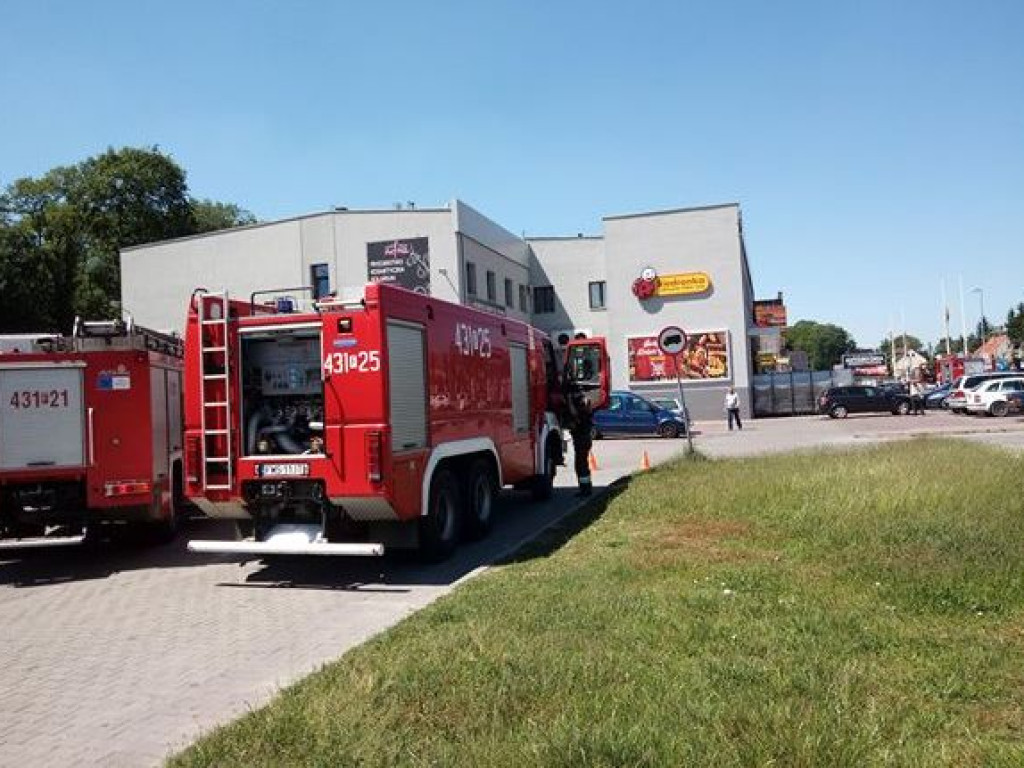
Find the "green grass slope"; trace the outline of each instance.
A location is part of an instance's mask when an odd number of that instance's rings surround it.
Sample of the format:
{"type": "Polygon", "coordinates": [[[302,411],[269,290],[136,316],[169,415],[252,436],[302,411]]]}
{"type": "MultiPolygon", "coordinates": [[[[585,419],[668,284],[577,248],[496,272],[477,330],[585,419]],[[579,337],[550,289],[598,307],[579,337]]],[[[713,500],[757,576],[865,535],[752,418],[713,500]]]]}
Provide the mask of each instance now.
{"type": "Polygon", "coordinates": [[[172,760],[171,765],[709,766],[1024,765],[1024,459],[963,442],[921,440],[844,453],[817,452],[741,460],[683,461],[637,477],[596,516],[576,520],[576,535],[535,546],[286,691],[267,707],[215,732],[172,760]]]}

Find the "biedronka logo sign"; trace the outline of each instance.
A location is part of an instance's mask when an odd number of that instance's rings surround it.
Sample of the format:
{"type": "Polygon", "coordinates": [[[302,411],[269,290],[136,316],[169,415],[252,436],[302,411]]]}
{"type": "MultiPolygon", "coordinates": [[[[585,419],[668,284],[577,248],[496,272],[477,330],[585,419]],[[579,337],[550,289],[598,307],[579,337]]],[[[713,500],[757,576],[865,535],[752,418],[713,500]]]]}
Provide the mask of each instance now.
{"type": "Polygon", "coordinates": [[[659,276],[652,267],[648,267],[641,271],[641,276],[632,283],[632,292],[641,301],[656,297],[666,297],[701,294],[709,290],[711,283],[709,275],[704,272],[691,272],[670,274],[659,276]]]}

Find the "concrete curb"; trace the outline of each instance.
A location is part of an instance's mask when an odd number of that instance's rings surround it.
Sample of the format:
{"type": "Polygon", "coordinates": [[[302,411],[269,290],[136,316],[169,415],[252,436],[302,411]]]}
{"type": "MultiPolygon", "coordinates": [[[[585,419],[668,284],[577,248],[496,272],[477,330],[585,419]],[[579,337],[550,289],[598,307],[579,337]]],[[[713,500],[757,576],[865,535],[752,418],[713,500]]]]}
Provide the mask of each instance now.
{"type": "Polygon", "coordinates": [[[451,584],[452,589],[492,569],[497,563],[511,559],[516,553],[530,543],[540,538],[553,528],[567,519],[583,511],[608,497],[616,489],[640,470],[636,470],[619,477],[603,487],[595,487],[593,494],[589,497],[581,499],[576,501],[542,527],[526,535],[494,555],[488,563],[479,566],[462,576],[451,584]]]}

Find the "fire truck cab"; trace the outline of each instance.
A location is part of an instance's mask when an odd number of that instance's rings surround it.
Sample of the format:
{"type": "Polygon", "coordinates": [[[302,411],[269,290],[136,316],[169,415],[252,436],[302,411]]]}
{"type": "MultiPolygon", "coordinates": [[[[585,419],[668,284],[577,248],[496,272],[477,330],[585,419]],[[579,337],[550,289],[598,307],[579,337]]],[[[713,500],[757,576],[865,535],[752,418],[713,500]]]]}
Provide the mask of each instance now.
{"type": "Polygon", "coordinates": [[[227,295],[197,291],[191,302],[186,333],[185,454],[186,495],[208,515],[251,521],[252,537],[239,541],[191,541],[192,551],[263,554],[381,555],[386,546],[417,547],[428,559],[442,559],[452,552],[460,536],[479,538],[489,531],[495,495],[504,486],[531,489],[537,497],[548,496],[564,447],[560,423],[572,394],[599,409],[609,390],[607,355],[603,339],[576,340],[569,351],[569,384],[563,377],[563,361],[546,335],[522,322],[387,285],[370,284],[358,298],[324,300],[298,313],[294,297],[267,302],[229,300],[227,295]]]}
{"type": "Polygon", "coordinates": [[[0,336],[0,549],[79,544],[102,523],[136,524],[160,542],[176,534],[178,503],[183,497],[181,390],[183,346],[180,338],[135,326],[130,321],[76,322],[72,336],[42,334],[0,336]]]}

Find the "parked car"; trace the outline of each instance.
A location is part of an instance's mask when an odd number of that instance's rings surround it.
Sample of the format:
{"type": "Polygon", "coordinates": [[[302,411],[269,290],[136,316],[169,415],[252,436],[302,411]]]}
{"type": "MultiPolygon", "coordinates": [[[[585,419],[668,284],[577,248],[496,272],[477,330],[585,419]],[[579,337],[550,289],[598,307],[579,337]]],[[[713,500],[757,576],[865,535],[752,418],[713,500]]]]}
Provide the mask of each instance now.
{"type": "Polygon", "coordinates": [[[907,395],[909,396],[909,385],[903,382],[887,382],[877,385],[882,389],[892,394],[907,395]]]}
{"type": "Polygon", "coordinates": [[[887,412],[894,414],[904,415],[910,412],[911,404],[909,396],[891,388],[859,386],[850,386],[832,387],[821,395],[818,402],[818,412],[834,418],[844,418],[852,413],[887,412]]]}
{"type": "Polygon", "coordinates": [[[988,372],[984,373],[967,375],[958,378],[954,383],[946,405],[952,412],[961,414],[966,412],[967,391],[975,388],[983,382],[998,378],[1004,378],[1021,377],[1021,372],[988,372]]]}
{"type": "Polygon", "coordinates": [[[947,400],[952,391],[952,383],[950,382],[939,386],[926,393],[924,397],[924,404],[926,409],[933,409],[948,408],[947,400]]]}
{"type": "MultiPolygon", "coordinates": [[[[681,417],[683,416],[683,406],[677,398],[665,397],[653,397],[649,399],[652,403],[681,417]]],[[[687,424],[692,426],[692,421],[687,412],[687,424]]]]}
{"type": "Polygon", "coordinates": [[[1012,392],[1024,392],[1024,377],[1016,378],[1000,378],[983,382],[973,389],[966,393],[965,409],[970,413],[1002,417],[1007,415],[1011,411],[1007,396],[1012,392]]]}
{"type": "Polygon", "coordinates": [[[680,415],[658,405],[647,399],[628,391],[612,391],[610,395],[608,405],[604,408],[594,412],[594,422],[593,435],[595,439],[613,435],[654,435],[671,438],[686,434],[687,425],[680,415]]]}

